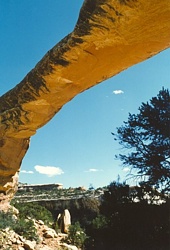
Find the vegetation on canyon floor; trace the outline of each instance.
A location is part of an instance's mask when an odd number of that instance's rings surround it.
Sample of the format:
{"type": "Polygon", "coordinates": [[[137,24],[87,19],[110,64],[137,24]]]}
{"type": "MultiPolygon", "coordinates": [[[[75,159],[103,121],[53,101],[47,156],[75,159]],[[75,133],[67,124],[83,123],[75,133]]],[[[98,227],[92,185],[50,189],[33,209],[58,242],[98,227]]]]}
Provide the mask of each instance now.
{"type": "MultiPolygon", "coordinates": [[[[79,199],[74,199],[74,203],[69,207],[66,208],[70,210],[72,221],[68,235],[65,240],[65,242],[76,245],[82,249],[92,250],[117,249],[134,250],[139,249],[152,250],[164,250],[169,249],[170,230],[169,195],[164,195],[151,187],[141,183],[141,186],[131,188],[124,183],[113,182],[104,188],[103,194],[99,198],[89,197],[85,197],[79,203],[79,199]]],[[[10,214],[7,216],[1,213],[0,226],[1,228],[10,227],[22,235],[29,239],[34,239],[38,240],[38,236],[32,224],[30,223],[31,219],[42,220],[51,227],[59,231],[56,225],[57,211],[50,211],[36,202],[20,203],[15,201],[15,206],[19,211],[19,216],[17,220],[10,214]]],[[[66,209],[65,205],[63,202],[63,209],[66,209]]]]}

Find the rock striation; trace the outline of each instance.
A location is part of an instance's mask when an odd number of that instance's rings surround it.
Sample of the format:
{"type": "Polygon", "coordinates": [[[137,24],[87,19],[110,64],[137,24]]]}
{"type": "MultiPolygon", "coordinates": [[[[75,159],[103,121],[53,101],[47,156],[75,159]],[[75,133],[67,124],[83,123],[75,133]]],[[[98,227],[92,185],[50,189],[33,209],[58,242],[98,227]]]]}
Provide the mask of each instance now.
{"type": "Polygon", "coordinates": [[[78,20],[74,30],[49,51],[35,67],[17,86],[5,94],[0,99],[0,207],[2,208],[6,206],[13,196],[17,188],[17,178],[21,162],[29,146],[30,137],[36,133],[36,130],[44,125],[68,102],[78,94],[95,85],[117,74],[131,66],[151,57],[170,46],[170,0],[100,0],[85,0],[80,12],[78,20]]]}

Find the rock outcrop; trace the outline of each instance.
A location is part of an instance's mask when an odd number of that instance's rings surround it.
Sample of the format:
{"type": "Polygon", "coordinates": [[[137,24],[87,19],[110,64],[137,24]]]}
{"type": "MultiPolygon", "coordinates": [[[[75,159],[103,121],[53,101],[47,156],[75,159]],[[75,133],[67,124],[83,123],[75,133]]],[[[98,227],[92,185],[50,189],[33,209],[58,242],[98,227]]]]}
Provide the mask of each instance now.
{"type": "Polygon", "coordinates": [[[57,218],[57,223],[59,227],[59,229],[60,229],[62,233],[68,233],[69,229],[69,227],[71,224],[71,217],[70,213],[68,209],[65,209],[63,213],[62,214],[60,213],[57,218]]]}
{"type": "Polygon", "coordinates": [[[18,185],[18,192],[23,191],[23,190],[27,192],[33,192],[37,190],[41,190],[42,192],[45,191],[54,190],[58,191],[56,190],[61,190],[63,187],[63,185],[59,183],[55,183],[51,184],[32,184],[30,185],[26,184],[22,184],[18,185]]]}
{"type": "Polygon", "coordinates": [[[63,244],[63,240],[68,236],[65,234],[59,233],[57,234],[55,230],[45,225],[43,221],[41,221],[33,220],[35,228],[36,228],[38,239],[37,241],[33,240],[29,240],[18,234],[9,228],[3,229],[0,232],[0,249],[3,250],[9,249],[14,250],[41,250],[68,249],[78,249],[76,248],[78,247],[64,243],[63,244]]]}
{"type": "Polygon", "coordinates": [[[156,54],[170,46],[170,0],[164,0],[85,0],[81,10],[79,18],[74,30],[49,51],[35,67],[16,87],[8,92],[0,98],[0,198],[1,208],[6,205],[16,191],[17,183],[17,177],[21,162],[29,146],[29,138],[36,133],[36,130],[46,124],[62,107],[65,104],[78,94],[85,90],[122,71],[133,65],[142,61],[156,54]]]}

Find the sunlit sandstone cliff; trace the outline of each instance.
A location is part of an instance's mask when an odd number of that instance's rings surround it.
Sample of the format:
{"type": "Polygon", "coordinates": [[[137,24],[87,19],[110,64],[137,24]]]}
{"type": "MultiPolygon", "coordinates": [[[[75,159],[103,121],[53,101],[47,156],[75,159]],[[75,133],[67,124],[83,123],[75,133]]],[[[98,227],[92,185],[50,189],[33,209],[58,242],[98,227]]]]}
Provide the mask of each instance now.
{"type": "Polygon", "coordinates": [[[13,89],[8,92],[0,98],[0,200],[1,208],[3,208],[13,196],[17,188],[17,184],[18,174],[21,162],[29,146],[29,138],[36,133],[36,130],[47,123],[63,106],[75,96],[83,91],[124,70],[131,66],[144,60],[156,54],[170,46],[170,0],[86,0],[82,7],[78,21],[72,33],[68,35],[45,55],[42,59],[28,75],[13,89]]]}

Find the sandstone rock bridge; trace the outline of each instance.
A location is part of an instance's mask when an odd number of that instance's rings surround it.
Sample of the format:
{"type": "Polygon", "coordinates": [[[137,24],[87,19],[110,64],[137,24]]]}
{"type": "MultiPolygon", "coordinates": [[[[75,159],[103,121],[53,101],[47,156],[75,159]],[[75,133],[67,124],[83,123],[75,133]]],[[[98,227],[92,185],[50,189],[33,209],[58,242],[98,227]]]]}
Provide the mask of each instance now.
{"type": "Polygon", "coordinates": [[[87,89],[117,74],[131,66],[144,60],[156,54],[170,46],[170,0],[85,0],[80,12],[78,20],[72,33],[68,35],[49,51],[35,67],[17,86],[5,94],[0,99],[0,205],[1,209],[8,204],[17,189],[18,172],[23,158],[29,146],[30,137],[36,133],[36,130],[46,124],[62,107],[65,104],[78,94],[87,89]]]}

